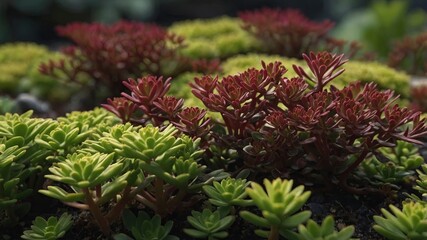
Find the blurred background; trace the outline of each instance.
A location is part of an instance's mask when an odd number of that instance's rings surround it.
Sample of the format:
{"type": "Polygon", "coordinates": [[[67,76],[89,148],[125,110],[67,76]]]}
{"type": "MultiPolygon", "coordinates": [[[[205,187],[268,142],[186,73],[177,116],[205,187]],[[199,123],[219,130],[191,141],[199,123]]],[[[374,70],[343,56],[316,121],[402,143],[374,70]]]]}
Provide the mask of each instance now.
{"type": "MultiPolygon", "coordinates": [[[[223,15],[236,16],[239,11],[265,7],[292,8],[297,8],[310,18],[316,20],[329,18],[337,23],[333,34],[340,38],[363,41],[363,33],[363,26],[371,25],[381,13],[375,13],[374,4],[391,1],[361,0],[315,0],[194,0],[0,0],[0,42],[28,41],[53,46],[59,40],[54,30],[55,26],[77,21],[91,22],[95,21],[110,23],[123,19],[148,22],[154,22],[168,27],[173,22],[188,19],[217,17],[223,15]]],[[[406,3],[394,9],[388,9],[387,14],[391,20],[382,19],[388,21],[396,20],[401,21],[412,21],[408,24],[418,25],[424,25],[424,18],[418,12],[427,9],[427,1],[421,0],[401,1],[406,3]],[[403,13],[412,12],[416,19],[401,18],[403,13]]],[[[399,26],[393,26],[398,30],[399,26]]]]}

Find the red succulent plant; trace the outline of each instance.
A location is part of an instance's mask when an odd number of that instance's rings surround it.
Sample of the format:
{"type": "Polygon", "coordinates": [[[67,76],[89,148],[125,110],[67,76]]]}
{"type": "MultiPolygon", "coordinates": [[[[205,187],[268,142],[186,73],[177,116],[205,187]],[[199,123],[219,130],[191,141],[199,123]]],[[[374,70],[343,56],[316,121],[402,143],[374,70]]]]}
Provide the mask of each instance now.
{"type": "Polygon", "coordinates": [[[280,54],[289,57],[296,58],[300,58],[302,54],[311,51],[318,51],[321,49],[331,52],[346,52],[347,57],[353,57],[360,49],[360,45],[356,42],[348,42],[344,40],[339,40],[326,36],[335,24],[329,20],[324,20],[320,22],[313,21],[309,19],[296,9],[276,9],[264,8],[264,9],[252,11],[245,11],[238,14],[243,23],[243,28],[260,40],[268,53],[280,54]]]}
{"type": "Polygon", "coordinates": [[[407,37],[395,43],[393,48],[389,55],[388,62],[390,66],[398,69],[403,70],[413,75],[424,76],[427,74],[427,62],[426,64],[427,56],[427,32],[426,32],[414,37],[407,37]]]}
{"type": "MultiPolygon", "coordinates": [[[[202,138],[205,146],[213,144],[221,148],[234,149],[240,155],[233,166],[254,168],[263,171],[274,171],[284,175],[303,176],[304,181],[323,181],[326,186],[338,185],[347,190],[359,194],[377,190],[370,188],[356,188],[349,185],[352,174],[362,161],[372,154],[379,154],[378,147],[393,147],[398,140],[419,144],[417,139],[427,134],[427,127],[424,119],[419,118],[421,113],[411,109],[400,107],[393,103],[397,98],[391,90],[379,91],[373,83],[367,84],[353,83],[340,90],[332,86],[328,90],[324,86],[342,73],[341,67],[346,61],[343,56],[323,52],[315,54],[303,55],[310,73],[299,66],[293,66],[298,76],[291,78],[283,77],[287,70],[280,62],[266,64],[262,63],[262,69],[251,69],[236,75],[225,76],[221,79],[209,75],[198,78],[191,84],[193,94],[203,102],[209,112],[218,112],[222,117],[222,121],[213,122],[205,117],[208,111],[198,108],[182,108],[182,101],[165,95],[169,82],[153,76],[125,82],[132,94],[121,94],[128,100],[135,104],[144,113],[135,118],[129,117],[120,117],[124,119],[144,119],[138,123],[143,125],[148,121],[159,125],[172,123],[181,131],[193,137],[202,138]]],[[[128,112],[117,108],[127,104],[115,104],[110,100],[110,104],[103,106],[117,115],[128,112]]]]}
{"type": "Polygon", "coordinates": [[[129,78],[135,77],[145,74],[174,76],[185,71],[196,71],[208,74],[219,70],[219,60],[214,60],[190,59],[182,55],[180,50],[185,47],[184,38],[169,32],[165,29],[155,24],[122,21],[111,25],[107,25],[99,23],[75,23],[64,26],[57,27],[58,34],[71,40],[75,45],[63,49],[64,59],[48,61],[40,65],[39,70],[44,74],[59,78],[66,78],[60,80],[82,84],[94,93],[104,90],[107,95],[120,93],[123,89],[118,83],[129,78]],[[81,82],[83,75],[86,80],[81,82]]]}

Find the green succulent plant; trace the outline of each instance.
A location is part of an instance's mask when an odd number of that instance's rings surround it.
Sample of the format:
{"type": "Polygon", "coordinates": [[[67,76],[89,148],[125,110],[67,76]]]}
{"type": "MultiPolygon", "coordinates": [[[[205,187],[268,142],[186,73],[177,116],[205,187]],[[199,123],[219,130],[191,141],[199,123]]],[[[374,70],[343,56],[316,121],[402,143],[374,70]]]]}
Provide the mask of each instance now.
{"type": "Polygon", "coordinates": [[[170,125],[162,131],[158,128],[150,126],[142,128],[137,133],[125,132],[121,138],[122,148],[118,151],[121,156],[128,158],[132,158],[140,160],[139,164],[144,171],[152,174],[166,182],[179,188],[191,188],[197,187],[189,185],[206,168],[196,162],[203,151],[198,149],[200,140],[193,140],[187,136],[173,137],[177,132],[176,128],[170,125]]]}
{"type": "Polygon", "coordinates": [[[307,222],[306,226],[301,224],[298,228],[298,239],[301,240],[355,240],[355,238],[351,238],[355,230],[354,226],[348,226],[344,228],[337,232],[334,227],[334,220],[333,216],[329,215],[322,221],[321,225],[317,224],[317,223],[310,219],[307,222]]]}
{"type": "Polygon", "coordinates": [[[391,148],[387,147],[381,148],[379,150],[380,155],[386,159],[384,161],[380,161],[377,156],[373,156],[361,163],[361,167],[364,175],[365,175],[369,178],[385,183],[392,183],[392,184],[404,181],[407,177],[412,175],[416,172],[413,170],[418,168],[424,163],[424,159],[418,152],[418,148],[413,144],[407,142],[401,141],[397,141],[396,146],[391,148]]]}
{"type": "Polygon", "coordinates": [[[179,238],[173,235],[169,234],[173,226],[173,221],[168,221],[162,226],[160,215],[155,215],[152,219],[147,213],[140,211],[136,217],[130,210],[126,209],[123,213],[123,224],[127,230],[131,232],[134,238],[132,238],[123,233],[117,234],[113,236],[115,240],[129,240],[133,239],[138,240],[178,240],[179,238]]]}
{"type": "Polygon", "coordinates": [[[418,179],[416,180],[416,184],[413,188],[422,194],[423,199],[426,200],[427,196],[427,164],[423,164],[421,167],[421,170],[416,170],[418,174],[418,179]]]}
{"type": "Polygon", "coordinates": [[[385,209],[380,209],[384,217],[378,216],[374,216],[374,220],[376,224],[373,227],[373,229],[386,238],[392,240],[421,240],[427,238],[427,209],[425,203],[417,202],[404,202],[403,205],[402,210],[392,205],[389,205],[391,212],[385,209]]]}
{"type": "Polygon", "coordinates": [[[254,182],[251,183],[251,188],[246,188],[246,191],[255,204],[261,212],[263,216],[259,216],[251,212],[245,210],[240,212],[240,216],[247,221],[262,228],[269,228],[269,230],[259,229],[254,232],[259,236],[271,240],[275,240],[279,239],[279,233],[287,238],[295,238],[296,236],[294,230],[300,224],[308,220],[311,215],[311,211],[306,211],[298,212],[308,199],[311,193],[310,191],[304,191],[304,186],[299,186],[293,189],[292,190],[293,180],[284,180],[277,178],[271,182],[267,179],[264,180],[265,191],[261,185],[254,182]]]}
{"type": "Polygon", "coordinates": [[[98,140],[103,133],[109,132],[110,128],[122,122],[116,116],[106,110],[102,108],[96,108],[89,111],[74,111],[70,113],[67,113],[65,117],[60,117],[56,119],[61,124],[69,125],[74,128],[78,128],[80,133],[89,132],[91,133],[84,140],[98,140]]]}
{"type": "Polygon", "coordinates": [[[188,216],[187,219],[193,228],[185,228],[183,231],[188,235],[194,238],[202,238],[210,240],[221,239],[228,237],[228,233],[226,230],[233,224],[235,220],[235,216],[222,216],[219,210],[213,212],[208,209],[204,209],[202,212],[192,211],[192,216],[188,216]]]}
{"type": "Polygon", "coordinates": [[[259,43],[251,36],[240,27],[241,23],[239,19],[227,17],[219,17],[219,18],[204,20],[201,19],[178,22],[172,25],[168,30],[179,35],[185,37],[187,46],[188,47],[183,49],[183,53],[188,56],[194,58],[212,58],[216,57],[221,58],[225,58],[240,53],[248,52],[259,48],[259,43]]]}
{"type": "Polygon", "coordinates": [[[49,217],[47,221],[41,217],[36,217],[31,226],[31,230],[27,230],[23,232],[22,239],[35,240],[54,240],[62,238],[65,234],[71,227],[73,223],[71,215],[65,213],[60,216],[59,220],[57,217],[49,217]]]}
{"type": "Polygon", "coordinates": [[[46,170],[49,165],[44,161],[50,153],[49,151],[38,147],[35,143],[35,138],[51,130],[56,127],[56,123],[52,120],[48,119],[37,119],[31,118],[32,111],[22,114],[6,114],[0,116],[0,153],[1,157],[0,182],[0,206],[0,220],[0,226],[10,226],[18,223],[19,219],[25,215],[30,209],[30,203],[25,199],[32,194],[33,190],[41,188],[43,182],[42,173],[46,170]]]}
{"type": "Polygon", "coordinates": [[[39,190],[39,192],[45,195],[59,200],[70,206],[84,210],[90,210],[90,211],[99,225],[104,234],[109,235],[111,230],[109,224],[113,221],[117,219],[119,214],[128,200],[127,196],[130,194],[130,187],[136,180],[137,171],[126,170],[123,162],[115,162],[114,153],[108,154],[95,153],[95,154],[80,153],[78,154],[69,155],[65,160],[60,162],[49,168],[51,174],[45,175],[45,178],[68,185],[68,189],[60,186],[49,186],[45,189],[39,190]],[[111,201],[116,201],[116,205],[108,210],[105,214],[101,211],[101,206],[111,201]],[[121,198],[116,197],[121,194],[121,198]]]}
{"type": "Polygon", "coordinates": [[[249,200],[245,199],[247,196],[246,188],[251,184],[244,179],[227,178],[220,181],[222,182],[214,181],[212,186],[207,185],[202,187],[204,191],[209,197],[209,202],[216,206],[221,207],[230,207],[235,205],[242,206],[248,206],[253,203],[249,200]]]}
{"type": "Polygon", "coordinates": [[[345,66],[345,71],[339,76],[334,81],[334,85],[337,85],[337,87],[341,87],[345,86],[349,83],[356,81],[360,81],[366,83],[373,82],[377,84],[379,88],[384,89],[392,89],[403,97],[409,97],[409,88],[410,76],[404,73],[405,72],[398,71],[378,62],[371,62],[349,61],[345,66]]]}
{"type": "Polygon", "coordinates": [[[242,72],[250,68],[261,68],[261,61],[270,62],[278,61],[282,62],[284,66],[288,66],[288,70],[285,74],[285,76],[293,77],[297,74],[294,71],[291,67],[293,64],[298,65],[303,65],[301,60],[288,58],[281,56],[277,55],[255,54],[247,54],[241,55],[234,56],[224,61],[221,66],[223,70],[223,74],[224,76],[237,74],[242,72]]]}
{"type": "Polygon", "coordinates": [[[11,93],[17,94],[23,90],[23,84],[30,68],[37,63],[38,60],[49,54],[49,52],[46,47],[39,45],[31,43],[10,43],[6,44],[0,45],[0,70],[2,73],[0,77],[0,92],[11,93]]]}
{"type": "Polygon", "coordinates": [[[63,124],[58,124],[57,128],[53,129],[50,133],[41,135],[39,138],[35,139],[35,142],[41,147],[54,151],[56,153],[52,157],[56,159],[63,160],[67,154],[73,153],[84,140],[86,140],[91,133],[91,128],[90,130],[82,131],[77,127],[65,123],[63,124]]]}
{"type": "Polygon", "coordinates": [[[14,146],[7,148],[4,144],[0,144],[0,217],[1,215],[0,226],[8,226],[16,224],[19,218],[26,214],[29,210],[31,204],[22,201],[32,193],[32,189],[24,185],[23,183],[32,173],[38,169],[34,168],[26,168],[24,164],[17,161],[26,151],[23,147],[14,146]]]}
{"type": "Polygon", "coordinates": [[[198,148],[200,140],[193,140],[189,137],[184,135],[175,138],[177,132],[176,128],[171,125],[161,130],[150,125],[133,132],[129,131],[123,133],[120,137],[115,151],[122,157],[136,160],[136,163],[143,172],[153,177],[152,188],[147,188],[140,193],[138,199],[151,208],[157,213],[163,216],[174,211],[189,192],[197,191],[204,185],[212,182],[215,176],[211,176],[206,179],[203,178],[206,167],[198,163],[198,162],[203,151],[198,148]]]}

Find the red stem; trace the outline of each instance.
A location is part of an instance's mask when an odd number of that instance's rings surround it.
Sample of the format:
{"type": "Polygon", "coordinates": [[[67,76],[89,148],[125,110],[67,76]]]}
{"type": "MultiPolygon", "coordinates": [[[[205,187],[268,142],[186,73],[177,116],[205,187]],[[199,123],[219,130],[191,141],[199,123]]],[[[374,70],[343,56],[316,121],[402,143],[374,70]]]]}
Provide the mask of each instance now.
{"type": "Polygon", "coordinates": [[[90,211],[94,217],[98,224],[100,228],[104,235],[109,236],[111,232],[111,230],[109,224],[107,220],[102,214],[100,209],[93,200],[92,197],[92,196],[88,188],[83,188],[82,191],[84,192],[86,201],[90,211]]]}

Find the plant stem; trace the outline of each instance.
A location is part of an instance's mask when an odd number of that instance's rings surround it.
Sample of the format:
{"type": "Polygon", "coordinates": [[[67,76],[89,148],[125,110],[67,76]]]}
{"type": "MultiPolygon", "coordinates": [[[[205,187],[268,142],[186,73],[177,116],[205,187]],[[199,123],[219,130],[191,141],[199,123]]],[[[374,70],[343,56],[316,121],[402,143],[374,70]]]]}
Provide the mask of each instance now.
{"type": "Polygon", "coordinates": [[[268,240],[278,240],[279,238],[279,231],[278,226],[272,226],[270,230],[269,237],[268,235],[268,240]]]}
{"type": "Polygon", "coordinates": [[[112,222],[120,218],[120,216],[127,203],[130,202],[131,198],[129,197],[131,189],[131,188],[128,184],[124,190],[121,198],[116,204],[110,212],[108,213],[107,218],[109,222],[112,222]]]}
{"type": "Polygon", "coordinates": [[[161,216],[165,216],[167,211],[165,210],[167,209],[166,202],[164,198],[164,185],[163,180],[157,177],[156,177],[154,185],[155,190],[156,206],[156,212],[161,216]]]}
{"type": "Polygon", "coordinates": [[[105,219],[101,212],[101,211],[94,201],[93,200],[90,192],[88,188],[83,188],[82,191],[84,192],[86,201],[90,211],[94,217],[98,224],[100,228],[104,235],[109,236],[111,232],[111,230],[108,222],[106,218],[105,219]]]}
{"type": "Polygon", "coordinates": [[[170,211],[168,212],[173,212],[179,205],[184,197],[185,197],[187,191],[180,189],[178,193],[169,201],[167,205],[170,206],[168,210],[170,211]]]}
{"type": "Polygon", "coordinates": [[[349,167],[342,172],[339,176],[340,181],[346,181],[346,178],[347,180],[349,174],[359,166],[360,164],[366,157],[369,152],[366,147],[364,149],[360,154],[356,160],[356,161],[352,163],[349,167]]]}

